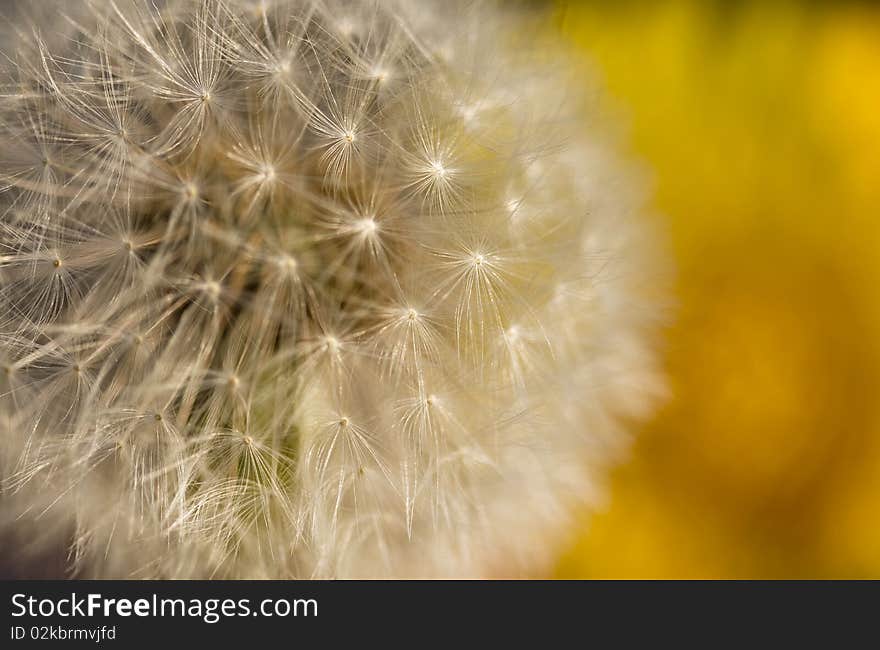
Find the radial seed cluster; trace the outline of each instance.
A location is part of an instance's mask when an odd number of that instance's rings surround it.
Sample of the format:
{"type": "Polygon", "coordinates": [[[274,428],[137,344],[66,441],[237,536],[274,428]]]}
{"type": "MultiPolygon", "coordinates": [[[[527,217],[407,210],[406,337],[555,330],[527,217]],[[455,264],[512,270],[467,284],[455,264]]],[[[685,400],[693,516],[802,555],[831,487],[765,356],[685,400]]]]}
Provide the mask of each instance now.
{"type": "Polygon", "coordinates": [[[656,388],[650,335],[657,315],[657,272],[633,187],[583,110],[559,53],[533,47],[518,10],[480,3],[296,0],[40,1],[5,28],[0,138],[0,525],[26,533],[28,546],[62,545],[75,575],[105,577],[275,577],[479,576],[536,560],[575,499],[592,498],[606,465],[627,441],[619,420],[645,411],[656,388]]]}

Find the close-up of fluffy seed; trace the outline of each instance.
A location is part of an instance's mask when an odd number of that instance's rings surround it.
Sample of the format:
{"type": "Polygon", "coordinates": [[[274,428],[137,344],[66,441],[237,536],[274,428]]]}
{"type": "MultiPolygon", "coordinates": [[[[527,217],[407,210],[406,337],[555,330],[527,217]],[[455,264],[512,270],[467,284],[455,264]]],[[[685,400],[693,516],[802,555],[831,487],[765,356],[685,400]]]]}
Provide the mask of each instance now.
{"type": "Polygon", "coordinates": [[[574,507],[590,507],[601,498],[604,473],[628,448],[627,424],[648,413],[663,390],[654,352],[663,303],[663,265],[638,179],[620,159],[601,119],[589,118],[590,83],[572,84],[564,53],[535,44],[526,9],[511,3],[295,0],[85,0],[24,5],[2,27],[0,131],[0,526],[25,538],[16,553],[61,547],[66,575],[105,578],[316,578],[479,577],[539,567],[574,507]]]}

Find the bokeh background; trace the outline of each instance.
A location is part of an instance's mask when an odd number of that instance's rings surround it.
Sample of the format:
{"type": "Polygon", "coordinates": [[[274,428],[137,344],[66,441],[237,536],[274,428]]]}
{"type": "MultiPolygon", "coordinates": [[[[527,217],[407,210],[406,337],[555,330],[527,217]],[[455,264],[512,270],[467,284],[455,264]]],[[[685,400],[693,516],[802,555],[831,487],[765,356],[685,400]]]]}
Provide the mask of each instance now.
{"type": "Polygon", "coordinates": [[[590,2],[572,1],[557,6],[554,27],[583,54],[584,74],[599,74],[627,128],[628,146],[653,174],[653,203],[668,234],[676,265],[677,318],[667,333],[665,362],[670,378],[670,400],[640,432],[629,460],[613,474],[605,510],[584,520],[556,566],[556,578],[769,578],[880,577],[880,6],[862,2],[698,2],[693,0],[590,2]]]}

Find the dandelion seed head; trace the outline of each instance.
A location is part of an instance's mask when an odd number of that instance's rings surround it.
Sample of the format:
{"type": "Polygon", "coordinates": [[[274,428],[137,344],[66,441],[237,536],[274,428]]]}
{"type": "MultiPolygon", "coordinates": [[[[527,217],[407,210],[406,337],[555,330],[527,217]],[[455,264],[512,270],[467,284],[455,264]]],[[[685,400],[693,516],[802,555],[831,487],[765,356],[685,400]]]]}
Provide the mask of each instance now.
{"type": "Polygon", "coordinates": [[[48,541],[65,547],[71,575],[104,578],[476,577],[499,565],[542,562],[574,504],[601,489],[603,474],[626,443],[623,421],[648,412],[661,388],[651,341],[660,310],[662,256],[637,200],[638,185],[597,119],[585,119],[565,52],[548,49],[532,57],[515,35],[532,33],[522,9],[499,2],[371,0],[43,0],[31,8],[34,30],[15,17],[0,62],[0,435],[0,526],[33,523],[48,541]]]}

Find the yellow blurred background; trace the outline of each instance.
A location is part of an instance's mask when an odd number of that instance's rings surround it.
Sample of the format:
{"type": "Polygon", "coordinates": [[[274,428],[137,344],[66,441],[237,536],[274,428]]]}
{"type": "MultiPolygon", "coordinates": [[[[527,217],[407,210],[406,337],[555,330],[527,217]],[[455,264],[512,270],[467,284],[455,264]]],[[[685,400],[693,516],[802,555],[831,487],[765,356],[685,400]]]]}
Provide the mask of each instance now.
{"type": "Polygon", "coordinates": [[[612,474],[606,510],[587,518],[554,573],[561,578],[769,578],[880,577],[880,133],[880,6],[865,3],[668,1],[572,2],[559,6],[557,24],[601,76],[611,98],[624,111],[629,146],[653,173],[654,204],[669,235],[676,266],[676,319],[667,333],[665,357],[672,395],[656,418],[640,431],[629,460],[612,474]]]}

